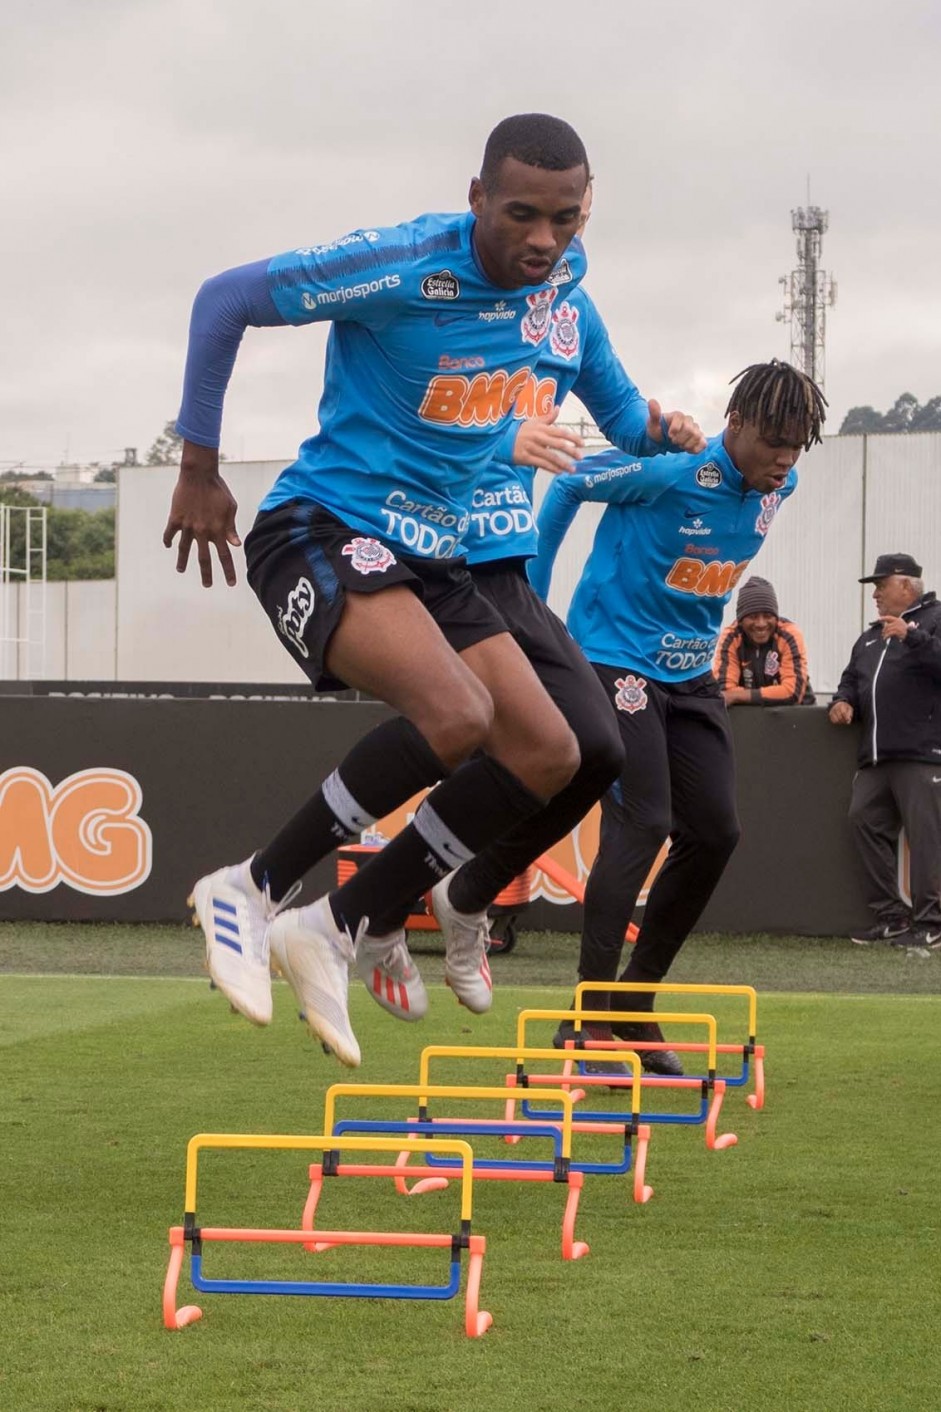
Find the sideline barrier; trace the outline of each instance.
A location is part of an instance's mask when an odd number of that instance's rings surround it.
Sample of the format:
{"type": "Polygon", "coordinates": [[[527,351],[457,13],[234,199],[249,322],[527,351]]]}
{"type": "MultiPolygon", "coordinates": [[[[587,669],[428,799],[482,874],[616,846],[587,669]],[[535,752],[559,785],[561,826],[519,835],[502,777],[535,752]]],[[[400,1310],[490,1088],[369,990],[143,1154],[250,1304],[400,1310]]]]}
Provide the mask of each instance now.
{"type": "Polygon", "coordinates": [[[449,1300],[460,1290],[462,1250],[469,1251],[464,1328],[469,1337],[481,1337],[492,1324],[492,1315],[479,1309],[479,1292],[486,1238],[471,1233],[473,1194],[473,1151],[468,1143],[456,1139],[349,1137],[339,1142],[336,1135],[301,1136],[287,1135],[196,1134],[187,1145],[184,1225],[169,1228],[170,1257],[163,1293],[163,1322],[168,1329],[180,1329],[202,1318],[202,1308],[191,1304],[177,1308],[177,1286],[187,1243],[190,1247],[190,1277],[194,1288],[202,1292],[372,1298],[449,1300]],[[396,1177],[395,1164],[341,1164],[339,1150],[451,1154],[461,1173],[460,1228],[456,1234],[385,1232],[317,1231],[318,1242],[311,1242],[312,1223],[298,1230],[283,1229],[200,1227],[196,1221],[198,1153],[204,1149],[315,1150],[324,1154],[316,1169],[323,1175],[396,1177]],[[258,1242],[299,1244],[309,1249],[342,1246],[440,1247],[449,1251],[449,1279],[443,1284],[393,1284],[320,1281],[283,1281],[208,1279],[202,1273],[203,1242],[258,1242]]]}
{"type": "MultiPolygon", "coordinates": [[[[580,1010],[589,1008],[582,1000],[593,993],[608,993],[613,996],[639,992],[656,995],[669,994],[685,994],[727,996],[742,996],[748,1000],[748,1038],[744,1044],[716,1044],[716,1054],[740,1055],[742,1060],[739,1075],[722,1075],[727,1088],[745,1087],[749,1080],[749,1056],[754,1058],[754,1091],[746,1096],[746,1103],[756,1111],[763,1108],[765,1095],[764,1046],[757,1045],[757,992],[754,987],[746,985],[712,985],[688,983],[617,981],[581,981],[575,987],[575,1009],[580,1010]]],[[[680,1046],[670,1041],[630,1041],[640,1052],[682,1048],[684,1053],[707,1053],[707,1046],[687,1044],[680,1046]]],[[[646,1019],[660,1019],[659,1013],[646,1019]]]]}
{"type": "MultiPolygon", "coordinates": [[[[581,1119],[588,1122],[628,1122],[637,1110],[637,1090],[656,1089],[699,1090],[700,1103],[697,1111],[687,1114],[639,1110],[638,1119],[649,1124],[704,1125],[706,1146],[710,1150],[723,1150],[738,1143],[735,1133],[716,1134],[718,1119],[725,1092],[725,1081],[716,1079],[717,1049],[717,1022],[713,1015],[688,1012],[659,1012],[659,1019],[665,1022],[704,1026],[707,1030],[708,1042],[697,1047],[707,1055],[708,1073],[705,1077],[682,1078],[662,1077],[644,1074],[637,1084],[634,1076],[594,1075],[569,1070],[565,1077],[586,1089],[601,1087],[617,1091],[622,1088],[631,1089],[632,1107],[631,1114],[601,1110],[578,1113],[581,1119]]],[[[520,1011],[517,1023],[517,1042],[523,1048],[527,1024],[536,1021],[573,1021],[577,1039],[556,1052],[557,1058],[568,1053],[570,1064],[578,1064],[577,1053],[604,1051],[618,1058],[632,1051],[626,1041],[580,1040],[582,1025],[594,1021],[603,1023],[650,1021],[650,1011],[605,1010],[601,1011],[532,1009],[520,1011]]],[[[521,1105],[525,1116],[544,1121],[558,1119],[559,1113],[533,1108],[527,1099],[521,1105]]],[[[527,1075],[529,1084],[559,1083],[559,1075],[527,1075]]],[[[687,1047],[682,1042],[671,1045],[680,1051],[687,1047]]]]}
{"type": "MultiPolygon", "coordinates": [[[[548,1094],[561,1105],[561,1119],[540,1124],[526,1120],[494,1121],[473,1117],[431,1117],[428,1112],[429,1099],[451,1098],[459,1100],[503,1102],[504,1108],[512,1094],[511,1086],[432,1085],[426,1082],[412,1085],[339,1083],[327,1089],[323,1127],[337,1138],[349,1133],[398,1133],[431,1137],[437,1132],[453,1136],[541,1136],[553,1143],[553,1160],[484,1159],[472,1153],[471,1162],[475,1180],[545,1182],[567,1185],[568,1195],[563,1217],[562,1258],[570,1261],[589,1253],[589,1245],[574,1239],[574,1229],[585,1170],[576,1168],[571,1159],[574,1099],[564,1088],[551,1089],[548,1094]],[[401,1119],[336,1119],[337,1099],[346,1098],[418,1098],[418,1116],[401,1119]]],[[[434,1175],[442,1168],[453,1169],[460,1165],[455,1158],[429,1149],[425,1168],[406,1168],[410,1149],[404,1141],[394,1176],[398,1193],[408,1195],[444,1188],[448,1180],[434,1175]],[[422,1178],[410,1191],[406,1184],[406,1174],[422,1178]]],[[[319,1194],[312,1185],[302,1224],[312,1221],[319,1194]]]]}

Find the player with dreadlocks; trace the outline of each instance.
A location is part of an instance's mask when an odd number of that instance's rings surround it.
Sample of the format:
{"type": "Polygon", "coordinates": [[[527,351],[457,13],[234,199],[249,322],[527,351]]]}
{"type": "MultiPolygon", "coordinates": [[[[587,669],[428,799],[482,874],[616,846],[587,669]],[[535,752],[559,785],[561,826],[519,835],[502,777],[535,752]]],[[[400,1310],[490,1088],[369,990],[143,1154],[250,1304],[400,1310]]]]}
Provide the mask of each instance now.
{"type": "MultiPolygon", "coordinates": [[[[586,887],[579,975],[583,980],[613,980],[617,974],[624,936],[646,877],[667,839],[670,851],[649,893],[640,933],[620,981],[661,982],[712,894],[738,840],[733,751],[725,704],[710,668],[726,602],[797,484],[796,461],[820,438],[827,403],[812,379],[786,363],[776,360],[750,366],[734,378],[725,429],[697,455],[668,454],[638,462],[611,450],[584,460],[575,472],[554,477],[539,515],[539,551],[529,570],[534,586],[545,598],[558,546],[582,502],[607,503],[570,609],[567,626],[596,671],[614,707],[627,757],[623,773],[602,799],[600,847],[586,887]]],[[[596,1026],[591,1038],[663,1043],[660,1027],[652,1021],[637,1025],[596,1026]]],[[[654,1073],[683,1074],[673,1050],[641,1050],[644,1066],[654,1073]]],[[[653,1010],[651,993],[618,994],[618,1008],[653,1010]]],[[[561,1026],[557,1043],[571,1037],[571,1026],[561,1026]]]]}

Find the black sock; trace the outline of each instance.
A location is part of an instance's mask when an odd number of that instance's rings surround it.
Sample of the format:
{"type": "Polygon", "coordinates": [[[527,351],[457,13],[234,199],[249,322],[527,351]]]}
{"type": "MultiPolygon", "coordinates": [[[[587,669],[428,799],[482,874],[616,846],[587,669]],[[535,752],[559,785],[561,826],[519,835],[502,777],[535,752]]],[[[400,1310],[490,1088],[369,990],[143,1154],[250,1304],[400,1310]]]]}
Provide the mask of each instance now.
{"type": "Polygon", "coordinates": [[[542,807],[543,801],[507,769],[491,757],[483,756],[470,762],[432,791],[417,811],[414,821],[329,898],[335,918],[354,935],[362,917],[387,918],[469,859],[491,839],[542,807]]]}
{"type": "Polygon", "coordinates": [[[358,742],[316,793],[251,861],[251,875],[260,889],[267,880],[273,900],[277,901],[316,863],[340,845],[355,838],[374,821],[392,811],[420,789],[435,784],[449,773],[414,725],[401,717],[382,723],[358,742]]]}

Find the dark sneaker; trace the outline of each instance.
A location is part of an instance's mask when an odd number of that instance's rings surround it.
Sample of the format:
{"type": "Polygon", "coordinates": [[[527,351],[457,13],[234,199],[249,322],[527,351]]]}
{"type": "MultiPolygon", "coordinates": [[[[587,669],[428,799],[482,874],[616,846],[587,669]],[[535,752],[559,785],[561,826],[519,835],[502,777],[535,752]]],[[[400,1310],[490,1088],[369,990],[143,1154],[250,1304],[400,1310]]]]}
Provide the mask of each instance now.
{"type": "Polygon", "coordinates": [[[929,951],[941,948],[941,929],[934,930],[914,927],[906,930],[892,939],[891,945],[898,948],[929,951]]]}
{"type": "MultiPolygon", "coordinates": [[[[638,1049],[638,1053],[642,1066],[648,1073],[670,1077],[683,1077],[684,1071],[679,1056],[673,1050],[650,1050],[638,1049]]],[[[664,1042],[664,1036],[659,1024],[655,1022],[624,1022],[612,1025],[612,1030],[617,1038],[630,1043],[645,1042],[664,1042]]]]}
{"type": "Polygon", "coordinates": [[[874,945],[895,944],[895,939],[902,936],[910,931],[910,923],[904,919],[899,919],[892,921],[879,923],[868,929],[855,931],[850,938],[853,943],[859,945],[874,945]]]}
{"type": "MultiPolygon", "coordinates": [[[[587,1057],[591,1051],[587,1051],[583,1061],[585,1073],[589,1075],[628,1076],[630,1071],[622,1062],[614,1060],[604,1060],[599,1057],[587,1057]]],[[[585,1039],[612,1043],[614,1036],[610,1026],[597,1023],[587,1023],[582,1026],[581,1034],[585,1039]]],[[[563,1050],[568,1042],[577,1042],[577,1036],[573,1021],[562,1021],[553,1039],[553,1047],[563,1050]]]]}

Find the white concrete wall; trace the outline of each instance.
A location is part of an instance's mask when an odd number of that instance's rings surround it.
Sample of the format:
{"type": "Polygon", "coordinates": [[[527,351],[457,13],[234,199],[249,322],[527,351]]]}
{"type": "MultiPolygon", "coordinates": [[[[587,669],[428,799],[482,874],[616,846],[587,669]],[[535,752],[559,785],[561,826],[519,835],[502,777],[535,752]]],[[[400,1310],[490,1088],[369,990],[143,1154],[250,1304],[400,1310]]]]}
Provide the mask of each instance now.
{"type": "MultiPolygon", "coordinates": [[[[202,588],[194,549],[185,575],[176,573],[176,547],[167,551],[161,542],[178,473],[175,467],[150,467],[119,470],[117,538],[118,621],[117,634],[117,678],[123,680],[251,682],[292,683],[306,680],[280,643],[246,581],[243,550],[233,549],[238,581],[234,589],[227,588],[214,555],[212,589],[202,588]]],[[[238,502],[237,529],[243,541],[253,522],[256,508],[284,466],[282,462],[224,464],[223,477],[238,502]]]]}
{"type": "MultiPolygon", "coordinates": [[[[305,680],[278,641],[246,583],[242,551],[234,551],[239,578],[236,589],[226,588],[217,569],[213,589],[202,589],[194,560],[185,576],[175,574],[175,552],[163,549],[162,537],[176,475],[175,468],[147,467],[119,471],[116,582],[52,584],[46,588],[46,640],[44,678],[80,680],[265,682],[287,684],[305,680]]],[[[801,460],[799,490],[782,512],[752,570],[774,582],[782,613],[798,621],[807,639],[812,683],[820,693],[834,690],[854,639],[871,616],[871,590],[856,583],[882,552],[911,551],[924,566],[927,587],[941,589],[941,432],[892,436],[831,437],[801,460]]],[[[563,616],[590,547],[601,506],[582,508],[559,554],[549,601],[563,616]]],[[[226,463],[223,473],[239,503],[238,529],[244,539],[260,501],[282,467],[282,462],[226,463]]],[[[0,678],[27,678],[26,649],[11,650],[0,644],[0,678]]],[[[24,590],[0,587],[0,593],[15,597],[13,614],[20,636],[26,631],[24,590]]],[[[537,479],[537,503],[544,492],[543,476],[537,479]]],[[[5,620],[0,596],[0,625],[5,620]]]]}

